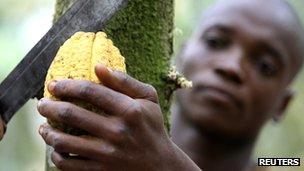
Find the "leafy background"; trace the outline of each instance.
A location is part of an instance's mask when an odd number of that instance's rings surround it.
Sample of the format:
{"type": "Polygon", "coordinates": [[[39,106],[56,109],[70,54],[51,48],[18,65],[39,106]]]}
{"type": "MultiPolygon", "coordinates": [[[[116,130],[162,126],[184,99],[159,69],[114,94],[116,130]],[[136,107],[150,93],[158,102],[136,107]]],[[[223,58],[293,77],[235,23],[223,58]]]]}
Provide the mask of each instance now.
{"type": "MultiPolygon", "coordinates": [[[[55,0],[0,0],[0,83],[18,63],[35,44],[47,31],[51,26],[51,22],[54,11],[55,0]]],[[[31,100],[25,105],[11,121],[8,126],[8,130],[4,140],[0,142],[0,171],[40,171],[44,169],[45,155],[45,146],[37,131],[40,124],[46,121],[36,112],[36,100],[31,100]]],[[[289,157],[304,156],[304,119],[302,115],[304,110],[304,91],[303,87],[304,79],[304,74],[302,71],[297,80],[292,86],[298,95],[290,107],[286,116],[281,123],[275,123],[271,121],[264,128],[257,144],[254,157],[262,157],[266,156],[273,157],[289,157]]],[[[201,13],[208,6],[215,0],[176,0],[176,27],[174,32],[175,38],[175,52],[178,52],[180,46],[189,36],[197,23],[201,13]]],[[[304,4],[304,0],[290,0],[291,4],[296,8],[302,20],[304,21],[304,4]]]]}

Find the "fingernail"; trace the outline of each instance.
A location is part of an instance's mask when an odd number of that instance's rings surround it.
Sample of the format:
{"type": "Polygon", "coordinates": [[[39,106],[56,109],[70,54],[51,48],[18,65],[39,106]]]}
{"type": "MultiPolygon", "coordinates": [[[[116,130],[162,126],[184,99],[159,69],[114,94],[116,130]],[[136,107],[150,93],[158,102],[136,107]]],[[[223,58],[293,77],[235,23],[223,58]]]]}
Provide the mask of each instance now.
{"type": "Polygon", "coordinates": [[[37,106],[38,108],[41,107],[42,104],[47,101],[47,98],[41,98],[38,102],[37,106]]]}
{"type": "Polygon", "coordinates": [[[113,70],[112,69],[107,67],[107,69],[109,72],[113,72],[113,70]]]}
{"type": "Polygon", "coordinates": [[[4,129],[3,132],[0,132],[0,142],[3,138],[4,134],[4,129]]]}
{"type": "Polygon", "coordinates": [[[39,100],[37,104],[37,108],[39,108],[41,106],[42,102],[44,99],[43,98],[39,100]]]}
{"type": "Polygon", "coordinates": [[[38,130],[39,134],[42,135],[43,131],[43,127],[41,125],[38,130]]]}
{"type": "Polygon", "coordinates": [[[97,72],[100,72],[102,70],[104,73],[105,69],[109,72],[107,73],[113,73],[113,70],[105,65],[100,63],[101,64],[97,64],[96,67],[97,72]]]}
{"type": "Polygon", "coordinates": [[[57,81],[53,81],[49,83],[48,88],[49,91],[52,92],[54,91],[57,81]]]}
{"type": "Polygon", "coordinates": [[[101,63],[100,63],[96,65],[96,68],[100,68],[105,67],[105,65],[101,63]]]}

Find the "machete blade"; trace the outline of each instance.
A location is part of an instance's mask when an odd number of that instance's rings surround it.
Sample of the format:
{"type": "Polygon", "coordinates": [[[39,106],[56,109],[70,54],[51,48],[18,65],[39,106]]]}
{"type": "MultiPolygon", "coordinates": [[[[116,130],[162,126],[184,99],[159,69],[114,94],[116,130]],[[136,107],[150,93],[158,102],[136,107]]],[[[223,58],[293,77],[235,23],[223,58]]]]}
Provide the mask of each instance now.
{"type": "Polygon", "coordinates": [[[18,65],[0,85],[0,113],[4,121],[7,123],[16,112],[31,98],[35,97],[43,87],[47,71],[60,46],[77,31],[96,32],[103,29],[108,21],[112,18],[114,14],[124,7],[129,0],[77,0],[71,7],[53,26],[35,46],[30,51],[18,65]]]}

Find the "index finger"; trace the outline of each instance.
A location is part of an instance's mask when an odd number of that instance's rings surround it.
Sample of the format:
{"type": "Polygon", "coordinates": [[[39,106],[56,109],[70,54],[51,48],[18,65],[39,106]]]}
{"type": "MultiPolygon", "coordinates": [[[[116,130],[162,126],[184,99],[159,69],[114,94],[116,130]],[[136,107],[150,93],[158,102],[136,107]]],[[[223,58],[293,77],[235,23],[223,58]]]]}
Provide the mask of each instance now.
{"type": "Polygon", "coordinates": [[[122,72],[117,71],[113,71],[109,69],[105,66],[101,64],[98,64],[95,68],[95,73],[102,83],[104,85],[116,91],[120,92],[129,96],[136,99],[146,99],[151,101],[155,103],[158,103],[158,98],[157,93],[154,87],[148,84],[143,83],[122,72]]]}
{"type": "Polygon", "coordinates": [[[94,105],[99,108],[107,114],[112,115],[116,115],[123,114],[131,105],[132,107],[135,100],[125,95],[110,89],[102,85],[96,84],[88,81],[78,80],[61,80],[56,82],[51,82],[49,85],[49,89],[50,93],[56,97],[63,98],[74,98],[88,102],[94,105]]]}

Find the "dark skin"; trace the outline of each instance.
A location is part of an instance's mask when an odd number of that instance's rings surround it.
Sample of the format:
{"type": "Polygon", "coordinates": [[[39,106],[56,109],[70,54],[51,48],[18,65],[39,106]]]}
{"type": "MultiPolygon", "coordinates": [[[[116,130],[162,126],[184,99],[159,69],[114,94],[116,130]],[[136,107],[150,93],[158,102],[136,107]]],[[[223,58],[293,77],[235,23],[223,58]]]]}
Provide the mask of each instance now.
{"type": "Polygon", "coordinates": [[[68,135],[45,124],[41,127],[39,131],[46,143],[55,148],[51,158],[59,169],[64,170],[193,170],[200,170],[187,156],[187,155],[201,168],[208,171],[226,170],[237,171],[251,169],[250,157],[257,136],[262,126],[271,118],[279,120],[292,96],[288,86],[301,66],[303,54],[300,47],[303,43],[303,34],[295,17],[281,1],[271,0],[267,1],[259,0],[254,1],[246,0],[231,0],[218,5],[206,13],[204,20],[184,48],[178,60],[178,67],[194,84],[193,89],[177,91],[176,103],[173,108],[172,141],[164,131],[162,115],[154,88],[138,81],[125,74],[115,71],[109,71],[103,65],[96,66],[96,74],[104,85],[98,85],[87,81],[67,80],[58,80],[49,85],[50,93],[59,98],[66,97],[84,100],[98,107],[105,112],[108,116],[101,116],[66,102],[53,101],[48,99],[41,100],[38,106],[39,112],[45,117],[88,131],[92,135],[79,137],[68,135]],[[79,155],[77,157],[66,155],[70,153],[79,155]],[[284,15],[279,15],[285,9],[284,15]],[[185,153],[176,146],[177,144],[185,153]]]}
{"type": "Polygon", "coordinates": [[[284,111],[292,96],[292,91],[287,88],[301,66],[303,53],[296,42],[303,42],[303,33],[294,16],[280,1],[234,1],[219,4],[205,14],[204,20],[192,37],[185,46],[178,60],[179,67],[186,77],[193,81],[194,87],[190,90],[179,90],[173,112],[172,137],[174,142],[202,168],[212,171],[222,170],[233,171],[243,170],[250,167],[251,163],[250,158],[254,144],[262,126],[270,119],[280,120],[284,111]],[[298,33],[296,38],[292,33],[298,33]]]}
{"type": "Polygon", "coordinates": [[[4,135],[6,127],[5,128],[5,123],[4,122],[1,118],[0,116],[0,141],[1,141],[4,135]]]}
{"type": "Polygon", "coordinates": [[[54,163],[60,170],[88,170],[92,171],[97,170],[126,170],[126,168],[133,170],[177,170],[181,168],[184,170],[200,170],[170,139],[166,133],[164,128],[162,114],[158,102],[157,94],[155,90],[152,86],[140,82],[123,73],[116,71],[111,71],[101,64],[96,67],[96,74],[104,85],[95,84],[87,81],[61,80],[50,84],[49,89],[52,94],[59,98],[67,97],[84,100],[102,109],[109,116],[101,116],[66,102],[54,101],[48,99],[44,99],[39,102],[38,109],[43,116],[53,120],[67,124],[87,131],[91,136],[76,137],[64,133],[51,127],[47,124],[42,125],[39,131],[46,143],[55,149],[51,156],[54,163]],[[62,155],[65,153],[79,154],[79,157],[62,155]]]}

